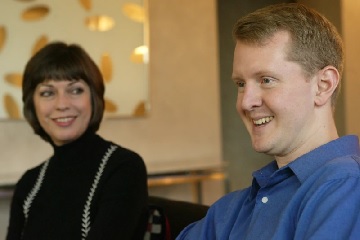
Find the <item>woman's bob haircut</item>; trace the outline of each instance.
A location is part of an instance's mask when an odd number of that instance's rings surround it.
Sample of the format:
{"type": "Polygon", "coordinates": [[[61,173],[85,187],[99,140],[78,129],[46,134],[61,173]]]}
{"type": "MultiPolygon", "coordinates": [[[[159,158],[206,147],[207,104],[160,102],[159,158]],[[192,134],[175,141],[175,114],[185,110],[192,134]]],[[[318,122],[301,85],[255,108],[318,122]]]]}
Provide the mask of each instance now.
{"type": "Polygon", "coordinates": [[[41,126],[36,115],[34,103],[34,95],[36,88],[39,84],[50,80],[61,81],[65,80],[72,81],[82,80],[90,87],[91,97],[92,113],[87,131],[94,132],[98,130],[103,117],[104,109],[104,93],[105,89],[102,75],[98,67],[85,50],[77,44],[68,44],[61,42],[54,42],[48,44],[37,52],[27,63],[24,71],[22,89],[23,112],[24,116],[31,126],[36,134],[46,141],[51,142],[49,135],[44,130],[41,126]]]}

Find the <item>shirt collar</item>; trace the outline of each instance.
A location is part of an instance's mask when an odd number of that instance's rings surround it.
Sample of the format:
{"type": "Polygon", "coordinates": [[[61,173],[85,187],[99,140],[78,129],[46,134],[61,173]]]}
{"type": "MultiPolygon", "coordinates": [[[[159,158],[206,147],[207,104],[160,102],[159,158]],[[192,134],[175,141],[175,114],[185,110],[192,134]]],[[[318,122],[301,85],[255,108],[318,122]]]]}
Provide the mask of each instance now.
{"type": "Polygon", "coordinates": [[[252,186],[253,196],[259,188],[265,186],[269,183],[270,179],[281,173],[282,173],[283,177],[289,176],[295,174],[301,183],[305,181],[315,171],[322,165],[326,162],[335,158],[347,155],[360,155],[359,142],[359,138],[355,135],[349,135],[337,139],[332,141],[317,148],[303,155],[287,165],[278,170],[278,167],[276,161],[273,161],[264,167],[253,173],[253,177],[254,177],[252,186]]]}
{"type": "Polygon", "coordinates": [[[332,141],[317,148],[303,155],[287,165],[294,173],[297,177],[301,183],[305,181],[315,171],[324,164],[328,161],[342,156],[351,155],[360,155],[359,144],[359,140],[357,136],[353,135],[349,135],[337,139],[332,141]]]}

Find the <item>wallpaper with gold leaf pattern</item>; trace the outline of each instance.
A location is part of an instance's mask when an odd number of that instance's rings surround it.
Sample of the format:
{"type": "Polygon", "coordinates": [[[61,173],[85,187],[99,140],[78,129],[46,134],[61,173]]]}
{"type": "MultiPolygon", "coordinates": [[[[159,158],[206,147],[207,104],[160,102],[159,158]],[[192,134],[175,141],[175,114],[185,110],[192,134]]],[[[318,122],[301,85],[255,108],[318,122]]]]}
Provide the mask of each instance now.
{"type": "Polygon", "coordinates": [[[146,8],[143,0],[63,0],[59,1],[51,0],[2,0],[0,10],[0,119],[23,119],[21,96],[22,73],[26,63],[31,56],[49,42],[60,40],[69,43],[76,43],[81,45],[90,55],[98,65],[104,77],[106,88],[105,99],[106,103],[105,110],[105,117],[138,117],[146,115],[148,108],[148,90],[147,65],[149,60],[147,38],[147,23],[146,8]]]}

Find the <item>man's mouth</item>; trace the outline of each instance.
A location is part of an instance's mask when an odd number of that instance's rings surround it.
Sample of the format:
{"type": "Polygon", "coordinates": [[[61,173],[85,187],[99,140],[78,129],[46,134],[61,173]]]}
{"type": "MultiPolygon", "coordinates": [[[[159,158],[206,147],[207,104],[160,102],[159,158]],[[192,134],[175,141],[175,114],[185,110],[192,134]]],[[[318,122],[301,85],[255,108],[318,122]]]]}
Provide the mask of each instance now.
{"type": "Polygon", "coordinates": [[[257,126],[260,126],[265,124],[268,123],[274,119],[274,117],[272,116],[268,116],[270,117],[265,117],[255,120],[253,120],[253,124],[257,126]]]}

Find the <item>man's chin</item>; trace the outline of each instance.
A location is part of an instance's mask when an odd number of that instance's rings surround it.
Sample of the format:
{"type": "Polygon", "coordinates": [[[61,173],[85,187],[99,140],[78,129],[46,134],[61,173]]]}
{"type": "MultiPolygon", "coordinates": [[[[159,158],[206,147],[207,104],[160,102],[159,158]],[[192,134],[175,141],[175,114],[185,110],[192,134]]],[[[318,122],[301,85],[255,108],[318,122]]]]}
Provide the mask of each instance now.
{"type": "Polygon", "coordinates": [[[268,155],[272,155],[271,153],[271,149],[269,145],[258,143],[260,142],[254,143],[253,141],[252,145],[253,149],[257,152],[259,153],[263,153],[268,155]]]}

